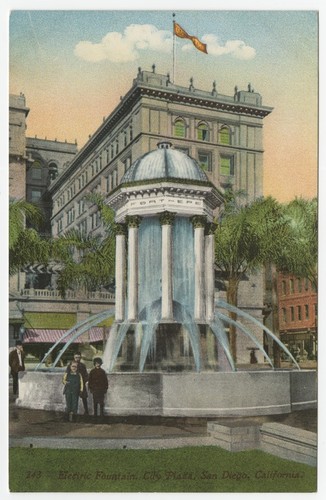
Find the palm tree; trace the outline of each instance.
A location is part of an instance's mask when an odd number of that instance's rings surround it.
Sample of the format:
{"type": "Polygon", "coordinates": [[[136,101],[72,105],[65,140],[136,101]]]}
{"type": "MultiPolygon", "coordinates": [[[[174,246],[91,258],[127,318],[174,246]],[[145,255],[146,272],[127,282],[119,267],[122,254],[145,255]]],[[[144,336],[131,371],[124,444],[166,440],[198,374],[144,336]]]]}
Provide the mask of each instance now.
{"type": "MultiPolygon", "coordinates": [[[[272,197],[258,199],[249,204],[243,204],[240,193],[233,193],[230,189],[226,194],[224,209],[217,223],[217,228],[215,234],[215,259],[216,267],[220,272],[226,286],[227,302],[236,307],[238,303],[238,293],[240,281],[248,274],[255,272],[267,262],[272,261],[278,251],[279,243],[287,232],[286,222],[282,216],[283,212],[282,206],[272,197]]],[[[230,348],[235,362],[237,357],[236,346],[236,328],[231,324],[230,329],[230,348]]],[[[235,313],[230,313],[230,317],[236,321],[237,317],[235,313]]]]}
{"type": "Polygon", "coordinates": [[[36,229],[29,227],[25,227],[29,224],[37,228],[43,222],[43,215],[40,209],[36,206],[24,200],[10,199],[9,202],[9,272],[11,276],[27,265],[39,263],[46,263],[49,256],[49,247],[48,242],[40,237],[36,229]]]}
{"type": "Polygon", "coordinates": [[[316,289],[318,285],[318,273],[317,269],[318,257],[318,211],[317,198],[310,200],[300,198],[296,198],[284,207],[285,215],[288,221],[289,229],[287,245],[282,249],[276,262],[279,270],[287,274],[291,274],[299,278],[308,278],[316,289]]]}
{"type": "Polygon", "coordinates": [[[62,296],[64,297],[68,288],[83,288],[89,290],[93,290],[98,289],[102,286],[108,286],[114,277],[115,253],[115,231],[114,214],[112,210],[104,204],[104,200],[102,196],[98,194],[89,194],[87,200],[91,203],[97,205],[104,227],[104,234],[97,236],[86,234],[76,229],[67,232],[62,236],[52,241],[52,255],[55,260],[62,262],[62,269],[59,274],[58,283],[58,288],[62,296]]]}

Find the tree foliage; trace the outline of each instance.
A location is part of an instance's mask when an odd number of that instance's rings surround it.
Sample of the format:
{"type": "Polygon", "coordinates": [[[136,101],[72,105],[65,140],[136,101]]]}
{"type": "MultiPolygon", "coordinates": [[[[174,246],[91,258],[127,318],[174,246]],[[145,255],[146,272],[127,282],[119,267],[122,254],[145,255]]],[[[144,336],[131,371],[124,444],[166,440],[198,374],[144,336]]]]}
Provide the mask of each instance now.
{"type": "Polygon", "coordinates": [[[62,296],[65,296],[67,290],[72,289],[83,288],[89,291],[96,290],[102,287],[108,286],[114,277],[115,267],[115,233],[114,212],[105,204],[102,196],[98,194],[89,194],[86,200],[92,205],[96,205],[103,223],[103,234],[94,236],[90,234],[86,234],[76,229],[68,231],[62,236],[53,240],[52,245],[52,254],[54,258],[62,262],[63,266],[58,279],[58,288],[62,296]]]}
{"type": "MultiPolygon", "coordinates": [[[[242,193],[235,193],[230,190],[226,192],[223,210],[217,223],[217,228],[215,234],[215,260],[216,266],[225,282],[227,293],[227,301],[237,307],[239,284],[246,274],[251,274],[266,264],[275,264],[278,270],[299,277],[308,277],[316,287],[317,283],[317,255],[318,251],[317,232],[317,200],[305,200],[297,198],[287,205],[282,205],[271,197],[260,198],[248,204],[243,202],[242,193]]],[[[235,327],[230,327],[230,342],[233,355],[236,360],[236,334],[235,327]]],[[[234,312],[231,316],[236,319],[234,312]]]]}
{"type": "Polygon", "coordinates": [[[26,227],[27,223],[37,228],[43,221],[43,215],[40,209],[36,206],[24,200],[10,199],[9,204],[9,272],[11,276],[26,266],[38,263],[47,263],[49,255],[49,245],[47,240],[40,237],[36,229],[26,227]]]}
{"type": "Polygon", "coordinates": [[[276,262],[278,269],[284,273],[291,274],[299,278],[308,278],[317,290],[318,280],[318,210],[317,197],[311,200],[307,200],[302,198],[296,198],[288,204],[284,206],[284,217],[287,222],[288,231],[287,238],[283,244],[276,262]]]}

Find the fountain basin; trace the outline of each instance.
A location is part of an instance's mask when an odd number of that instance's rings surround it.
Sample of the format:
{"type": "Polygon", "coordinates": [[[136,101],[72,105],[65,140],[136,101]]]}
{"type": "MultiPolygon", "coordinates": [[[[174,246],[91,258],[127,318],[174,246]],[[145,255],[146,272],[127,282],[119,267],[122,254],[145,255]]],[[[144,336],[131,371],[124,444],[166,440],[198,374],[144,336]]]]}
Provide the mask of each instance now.
{"type": "MultiPolygon", "coordinates": [[[[109,388],[105,401],[105,414],[127,416],[138,415],[145,416],[222,417],[233,417],[280,414],[302,409],[317,408],[317,379],[315,370],[302,370],[298,371],[284,370],[257,370],[253,371],[221,372],[208,372],[156,373],[152,372],[136,373],[132,372],[108,374],[109,388]]],[[[16,402],[17,406],[28,408],[58,411],[65,411],[65,401],[63,393],[62,372],[39,371],[21,373],[20,379],[19,397],[16,402]]],[[[90,409],[92,407],[92,398],[89,394],[90,409]]],[[[79,411],[83,413],[81,401],[79,411]]]]}

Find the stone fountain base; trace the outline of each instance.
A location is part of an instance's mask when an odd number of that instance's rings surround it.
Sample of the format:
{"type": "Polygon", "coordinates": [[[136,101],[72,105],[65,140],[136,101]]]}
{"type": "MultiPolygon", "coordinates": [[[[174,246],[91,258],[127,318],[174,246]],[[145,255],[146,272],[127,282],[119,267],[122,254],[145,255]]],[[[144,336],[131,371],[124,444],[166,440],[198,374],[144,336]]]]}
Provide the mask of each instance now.
{"type": "MultiPolygon", "coordinates": [[[[219,372],[145,373],[108,373],[109,387],[105,402],[105,414],[110,415],[147,415],[199,417],[222,417],[268,415],[285,413],[317,407],[317,392],[316,371],[312,370],[291,371],[279,370],[275,371],[258,370],[223,373],[219,372]]],[[[21,407],[46,410],[65,411],[65,402],[62,382],[63,372],[22,372],[20,379],[19,397],[16,404],[21,407]]],[[[89,394],[90,409],[92,407],[92,400],[89,394]]],[[[83,413],[81,401],[79,411],[83,413]]]]}

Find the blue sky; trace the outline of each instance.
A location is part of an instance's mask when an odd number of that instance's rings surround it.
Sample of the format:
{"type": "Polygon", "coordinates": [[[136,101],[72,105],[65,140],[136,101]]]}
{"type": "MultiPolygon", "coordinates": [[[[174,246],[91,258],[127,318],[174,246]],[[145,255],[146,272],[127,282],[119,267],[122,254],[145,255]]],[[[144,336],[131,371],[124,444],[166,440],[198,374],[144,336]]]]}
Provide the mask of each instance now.
{"type": "Polygon", "coordinates": [[[175,19],[188,33],[208,44],[208,56],[195,49],[190,41],[177,38],[177,65],[175,78],[176,84],[187,85],[192,76],[196,88],[210,90],[215,79],[219,93],[233,95],[235,84],[240,89],[246,89],[249,82],[263,96],[263,104],[273,107],[275,111],[264,121],[265,137],[265,192],[286,200],[298,195],[310,197],[316,193],[317,186],[318,38],[318,13],[314,11],[203,10],[127,10],[15,11],[11,12],[9,45],[10,53],[10,93],[24,92],[31,111],[28,118],[28,135],[72,141],[76,140],[81,147],[119,101],[120,96],[128,91],[139,66],[149,70],[154,62],[158,73],[172,73],[172,12],[176,14],[175,19]]]}

